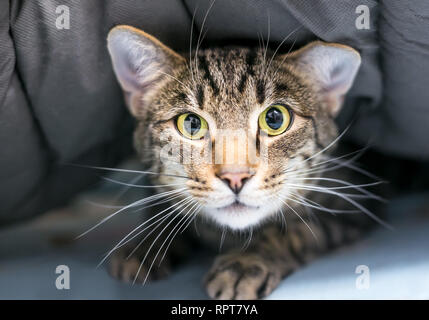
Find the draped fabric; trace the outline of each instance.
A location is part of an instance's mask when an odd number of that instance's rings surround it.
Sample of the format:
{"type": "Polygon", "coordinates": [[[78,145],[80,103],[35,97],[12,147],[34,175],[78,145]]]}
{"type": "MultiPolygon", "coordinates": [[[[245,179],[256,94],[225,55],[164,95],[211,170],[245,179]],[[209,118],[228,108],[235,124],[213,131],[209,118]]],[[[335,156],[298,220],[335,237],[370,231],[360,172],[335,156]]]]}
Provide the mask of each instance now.
{"type": "Polygon", "coordinates": [[[114,76],[106,47],[106,36],[111,27],[120,24],[128,24],[142,29],[158,38],[176,51],[187,52],[189,47],[191,24],[194,15],[194,45],[200,31],[206,32],[204,43],[237,39],[257,40],[261,37],[276,44],[285,39],[284,48],[296,48],[314,39],[347,44],[360,51],[363,63],[338,120],[343,128],[354,119],[349,138],[363,145],[370,143],[380,151],[410,158],[425,159],[429,158],[429,89],[429,2],[424,0],[408,1],[382,0],[378,1],[356,0],[331,1],[301,0],[204,0],[61,0],[8,0],[0,3],[0,224],[28,217],[65,203],[73,194],[96,181],[96,175],[67,165],[72,162],[96,165],[114,165],[131,153],[133,122],[124,105],[121,91],[114,76]],[[355,9],[361,5],[368,6],[370,17],[369,29],[356,28],[356,20],[359,15],[355,9]],[[58,28],[59,5],[68,6],[70,18],[70,29],[58,28]]]}

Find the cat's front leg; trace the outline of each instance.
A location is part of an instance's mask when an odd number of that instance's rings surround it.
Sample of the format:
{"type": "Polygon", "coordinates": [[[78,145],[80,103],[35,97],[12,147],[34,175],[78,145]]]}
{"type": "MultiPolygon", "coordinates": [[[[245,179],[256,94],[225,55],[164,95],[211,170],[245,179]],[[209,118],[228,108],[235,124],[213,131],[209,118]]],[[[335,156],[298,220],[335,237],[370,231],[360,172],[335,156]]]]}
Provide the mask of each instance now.
{"type": "Polygon", "coordinates": [[[245,250],[239,250],[220,255],[215,260],[210,270],[205,278],[205,286],[207,293],[211,298],[223,300],[244,299],[259,299],[267,296],[276,288],[281,280],[289,270],[295,270],[300,264],[294,259],[286,259],[286,251],[282,248],[285,236],[275,227],[268,227],[261,231],[261,233],[253,240],[251,245],[245,250]]]}
{"type": "Polygon", "coordinates": [[[301,266],[327,251],[340,246],[358,238],[364,230],[354,223],[346,223],[331,218],[325,219],[321,218],[317,224],[298,222],[284,230],[276,226],[268,227],[261,231],[260,235],[246,251],[238,251],[218,256],[205,279],[205,288],[210,297],[216,299],[258,299],[266,297],[276,288],[282,279],[293,272],[301,266]]]}

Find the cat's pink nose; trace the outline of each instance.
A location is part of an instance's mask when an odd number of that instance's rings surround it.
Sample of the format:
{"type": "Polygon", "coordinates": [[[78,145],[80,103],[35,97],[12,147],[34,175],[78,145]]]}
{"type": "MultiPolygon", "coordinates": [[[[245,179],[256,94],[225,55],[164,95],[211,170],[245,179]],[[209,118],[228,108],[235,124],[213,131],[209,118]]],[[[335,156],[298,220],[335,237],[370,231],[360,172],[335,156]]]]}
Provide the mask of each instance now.
{"type": "Polygon", "coordinates": [[[221,174],[220,173],[219,178],[227,184],[234,193],[238,194],[242,188],[245,182],[250,179],[252,175],[248,172],[225,172],[221,174]]]}

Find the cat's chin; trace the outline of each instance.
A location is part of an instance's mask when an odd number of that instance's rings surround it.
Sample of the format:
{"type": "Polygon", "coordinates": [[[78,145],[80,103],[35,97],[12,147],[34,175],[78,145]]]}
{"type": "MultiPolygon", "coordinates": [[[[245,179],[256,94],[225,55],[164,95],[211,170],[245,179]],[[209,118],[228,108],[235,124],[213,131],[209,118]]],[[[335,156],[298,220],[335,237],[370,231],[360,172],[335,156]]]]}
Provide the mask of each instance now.
{"type": "Polygon", "coordinates": [[[215,208],[206,208],[204,211],[206,215],[207,215],[219,225],[223,227],[228,227],[234,230],[242,230],[259,225],[270,215],[270,212],[262,207],[250,206],[237,202],[231,204],[226,206],[215,208]]]}

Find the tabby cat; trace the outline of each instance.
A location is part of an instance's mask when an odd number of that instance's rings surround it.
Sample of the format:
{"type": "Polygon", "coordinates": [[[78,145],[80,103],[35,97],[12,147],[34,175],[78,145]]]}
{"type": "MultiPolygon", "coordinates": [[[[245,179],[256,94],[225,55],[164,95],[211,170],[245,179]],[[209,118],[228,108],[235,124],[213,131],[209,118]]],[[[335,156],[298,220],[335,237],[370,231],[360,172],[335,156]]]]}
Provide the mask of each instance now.
{"type": "Polygon", "coordinates": [[[149,176],[155,190],[152,196],[132,204],[132,208],[151,207],[152,216],[136,229],[118,246],[110,267],[111,273],[122,280],[143,282],[164,276],[182,255],[192,255],[191,237],[199,243],[222,249],[205,278],[204,283],[207,294],[215,299],[257,299],[269,295],[282,279],[304,264],[318,256],[357,238],[372,214],[361,205],[362,198],[377,198],[364,188],[370,184],[356,184],[337,170],[345,166],[340,157],[329,156],[339,137],[334,119],[341,107],[345,95],[352,85],[360,65],[360,54],[348,46],[317,41],[292,52],[279,54],[266,48],[222,47],[196,50],[188,57],[178,54],[144,32],[129,26],[117,26],[108,35],[108,46],[115,73],[124,92],[127,105],[137,122],[134,139],[139,158],[150,169],[149,176]]]}

